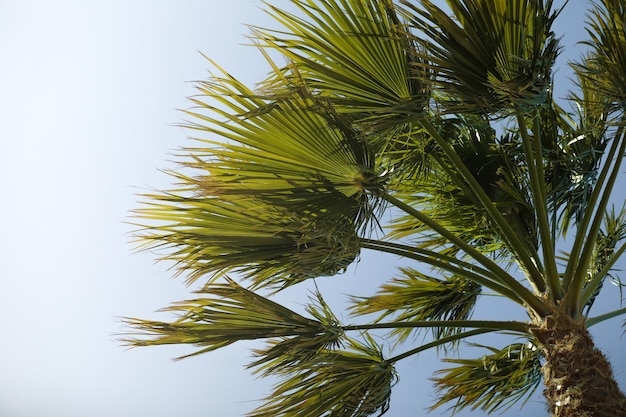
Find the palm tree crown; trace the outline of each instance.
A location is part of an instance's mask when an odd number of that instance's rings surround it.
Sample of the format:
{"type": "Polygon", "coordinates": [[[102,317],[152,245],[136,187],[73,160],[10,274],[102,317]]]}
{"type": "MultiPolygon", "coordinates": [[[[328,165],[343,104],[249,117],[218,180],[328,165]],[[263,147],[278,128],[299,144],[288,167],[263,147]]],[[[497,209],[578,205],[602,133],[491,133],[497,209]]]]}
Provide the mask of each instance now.
{"type": "Polygon", "coordinates": [[[486,352],[480,359],[445,359],[450,366],[435,373],[436,407],[450,402],[455,411],[467,407],[493,412],[528,397],[543,379],[547,404],[552,415],[626,416],[626,401],[612,375],[610,365],[589,339],[587,327],[626,313],[625,307],[594,317],[592,305],[607,278],[622,286],[613,272],[626,247],[626,211],[612,200],[626,145],[626,6],[620,0],[593,1],[588,15],[586,53],[571,64],[577,79],[575,91],[560,106],[553,96],[555,61],[562,48],[552,26],[560,11],[550,0],[448,0],[448,10],[430,1],[352,0],[293,0],[296,13],[266,5],[281,29],[252,28],[252,37],[273,70],[252,90],[220,68],[210,80],[198,83],[185,126],[198,134],[193,146],[186,148],[175,189],[144,195],[145,203],[137,212],[142,248],[163,250],[163,259],[173,261],[190,283],[202,280],[198,298],[177,303],[166,309],[179,315],[174,322],[126,319],[133,330],[123,338],[131,346],[187,343],[199,346],[201,354],[242,340],[263,339],[267,346],[254,351],[253,372],[280,377],[273,393],[250,416],[369,416],[389,409],[391,389],[397,378],[394,363],[430,348],[458,349],[458,342],[485,333],[511,334],[511,344],[502,348],[473,344],[486,352]],[[342,324],[316,291],[304,316],[270,300],[272,293],[309,279],[338,274],[360,257],[364,249],[401,256],[414,264],[401,269],[374,294],[352,296],[350,311],[359,324],[342,324]],[[474,318],[474,305],[482,303],[486,292],[505,298],[530,317],[525,321],[502,321],[474,318]],[[370,333],[384,328],[400,353],[386,355],[370,333]],[[235,275],[249,284],[246,288],[232,279],[235,275]]]}

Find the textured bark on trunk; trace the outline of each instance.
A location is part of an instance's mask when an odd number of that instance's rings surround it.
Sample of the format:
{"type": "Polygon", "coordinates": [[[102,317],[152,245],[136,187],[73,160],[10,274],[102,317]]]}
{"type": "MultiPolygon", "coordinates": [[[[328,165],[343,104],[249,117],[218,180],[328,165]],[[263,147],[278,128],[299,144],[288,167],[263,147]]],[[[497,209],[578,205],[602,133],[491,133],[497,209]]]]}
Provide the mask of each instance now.
{"type": "Polygon", "coordinates": [[[626,398],[614,378],[611,366],[607,359],[595,346],[582,320],[574,320],[557,309],[554,314],[537,320],[537,327],[533,332],[539,343],[545,358],[545,363],[542,369],[545,388],[544,393],[552,416],[559,417],[626,417],[626,398]]]}

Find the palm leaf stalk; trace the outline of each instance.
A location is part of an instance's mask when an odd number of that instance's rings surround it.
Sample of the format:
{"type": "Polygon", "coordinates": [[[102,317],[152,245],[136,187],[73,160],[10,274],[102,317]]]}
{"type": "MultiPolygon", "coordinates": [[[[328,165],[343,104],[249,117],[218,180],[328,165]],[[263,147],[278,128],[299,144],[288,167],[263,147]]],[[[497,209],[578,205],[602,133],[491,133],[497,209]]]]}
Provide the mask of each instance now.
{"type": "Polygon", "coordinates": [[[552,229],[549,223],[549,216],[545,202],[547,202],[547,194],[545,184],[545,174],[543,169],[544,159],[541,138],[541,128],[538,124],[538,115],[535,115],[533,123],[533,138],[530,137],[526,129],[527,124],[523,112],[517,110],[516,114],[527,164],[530,180],[531,195],[533,200],[533,205],[536,211],[538,220],[538,230],[542,241],[543,257],[546,267],[545,275],[551,297],[554,302],[561,299],[563,295],[561,284],[558,278],[558,275],[554,250],[554,242],[552,238],[552,229]]]}
{"type": "Polygon", "coordinates": [[[591,327],[591,326],[613,318],[618,317],[624,314],[626,314],[626,308],[620,308],[622,309],[617,309],[608,313],[604,314],[594,317],[586,319],[586,323],[587,327],[591,327]]]}
{"type": "Polygon", "coordinates": [[[190,284],[200,283],[197,297],[163,309],[178,316],[173,322],[124,318],[131,331],[122,338],[130,346],[190,344],[199,349],[184,357],[206,353],[247,339],[265,342],[248,365],[255,373],[279,378],[272,392],[250,416],[361,417],[386,413],[397,377],[396,362],[428,350],[461,352],[433,377],[437,396],[433,409],[450,403],[453,413],[466,408],[492,413],[529,398],[542,378],[547,406],[552,416],[626,417],[626,398],[620,390],[608,360],[593,343],[588,327],[626,314],[626,308],[608,306],[607,277],[621,285],[616,273],[626,249],[626,213],[615,209],[615,190],[626,149],[626,7],[618,0],[593,0],[587,21],[588,51],[571,65],[577,78],[569,112],[553,98],[555,60],[562,49],[552,27],[560,12],[550,0],[448,0],[446,9],[429,0],[395,3],[390,0],[292,0],[292,13],[267,4],[280,29],[251,27],[251,40],[267,60],[271,71],[253,90],[219,67],[209,80],[199,82],[184,126],[195,134],[194,145],[181,149],[181,168],[170,172],[178,183],[173,189],[144,195],[145,204],[135,212],[141,250],[158,250],[190,284]],[[342,324],[316,290],[302,315],[271,300],[279,291],[317,278],[340,274],[367,251],[400,257],[410,262],[372,294],[348,296],[355,324],[342,324]],[[486,320],[478,315],[487,295],[503,297],[527,320],[486,320]],[[487,334],[518,338],[503,348],[483,345],[487,334]],[[468,339],[485,354],[480,358],[460,357],[468,339]],[[384,347],[373,341],[380,333],[390,342],[384,347]],[[249,284],[246,288],[229,277],[235,276],[249,284]],[[601,314],[592,315],[601,298],[601,314]]]}
{"type": "Polygon", "coordinates": [[[459,169],[461,177],[469,184],[471,192],[475,194],[481,203],[498,226],[503,236],[503,240],[507,242],[511,249],[519,258],[524,270],[527,271],[529,280],[536,288],[543,288],[543,280],[540,272],[538,268],[538,258],[533,258],[529,255],[528,246],[523,243],[518,235],[512,228],[493,203],[482,187],[477,182],[464,164],[460,159],[455,151],[447,142],[431,125],[424,121],[422,124],[432,137],[444,151],[451,160],[453,165],[459,169]]]}
{"type": "Polygon", "coordinates": [[[392,254],[399,255],[448,272],[462,276],[480,285],[483,285],[501,293],[506,294],[512,300],[522,303],[516,294],[507,287],[498,283],[496,278],[493,277],[491,272],[480,268],[472,264],[469,264],[457,258],[453,258],[444,254],[418,248],[413,248],[389,242],[376,241],[369,239],[360,239],[360,247],[364,249],[370,249],[392,254]],[[460,267],[456,267],[457,263],[460,267]]]}
{"type": "Polygon", "coordinates": [[[399,200],[386,194],[384,198],[395,206],[410,214],[415,218],[419,220],[441,235],[447,238],[454,244],[462,250],[466,250],[470,256],[475,257],[484,267],[491,267],[503,284],[509,287],[520,298],[531,306],[539,309],[538,313],[543,313],[544,307],[539,301],[527,288],[523,287],[520,283],[504,270],[488,258],[473,247],[452,234],[447,230],[441,227],[437,223],[432,221],[426,216],[399,200]]]}
{"type": "MultiPolygon", "coordinates": [[[[576,249],[581,249],[579,261],[575,264],[576,269],[571,272],[573,276],[569,282],[571,289],[571,295],[569,298],[569,308],[574,310],[571,314],[579,314],[583,311],[580,302],[580,296],[585,283],[585,277],[590,265],[593,250],[609,200],[610,195],[616,180],[624,153],[626,150],[626,139],[623,135],[623,130],[619,129],[618,136],[615,137],[607,156],[608,160],[605,164],[599,178],[603,180],[608,173],[608,175],[602,188],[603,193],[597,204],[597,209],[592,205],[589,206],[583,218],[581,228],[577,229],[579,234],[581,230],[587,229],[587,233],[584,239],[578,234],[572,252],[576,249]],[[610,164],[613,163],[612,170],[610,164]]],[[[591,203],[595,203],[600,193],[601,187],[597,187],[592,194],[590,198],[591,203]]],[[[566,269],[566,277],[568,272],[566,269]]]]}

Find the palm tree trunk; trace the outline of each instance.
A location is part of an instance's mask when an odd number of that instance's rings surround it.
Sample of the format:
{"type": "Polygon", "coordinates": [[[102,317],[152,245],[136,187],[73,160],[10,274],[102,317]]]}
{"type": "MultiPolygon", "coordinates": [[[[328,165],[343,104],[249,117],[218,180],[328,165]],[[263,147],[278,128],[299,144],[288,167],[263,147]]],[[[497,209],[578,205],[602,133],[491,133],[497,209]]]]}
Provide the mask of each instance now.
{"type": "Polygon", "coordinates": [[[626,397],[615,380],[610,363],[606,358],[595,346],[583,320],[574,320],[556,307],[554,314],[535,320],[537,325],[533,332],[539,343],[545,358],[545,363],[542,369],[545,388],[544,392],[551,415],[558,417],[626,417],[626,397]]]}

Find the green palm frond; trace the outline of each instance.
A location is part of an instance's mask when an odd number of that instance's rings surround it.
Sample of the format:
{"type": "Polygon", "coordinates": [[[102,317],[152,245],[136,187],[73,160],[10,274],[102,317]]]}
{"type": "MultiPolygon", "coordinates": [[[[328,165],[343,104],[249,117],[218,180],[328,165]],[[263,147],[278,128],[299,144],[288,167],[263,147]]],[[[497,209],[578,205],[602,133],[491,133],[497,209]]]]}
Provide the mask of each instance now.
{"type": "MultiPolygon", "coordinates": [[[[354,304],[352,308],[353,314],[358,315],[374,313],[380,313],[379,321],[388,316],[395,316],[393,321],[399,323],[406,323],[425,320],[466,320],[470,318],[476,301],[481,291],[481,287],[474,283],[454,276],[446,279],[440,279],[429,276],[410,268],[401,268],[402,277],[392,279],[389,283],[383,284],[376,295],[369,297],[353,297],[354,304]]],[[[433,333],[433,338],[438,339],[462,330],[462,328],[444,327],[436,327],[431,329],[433,333]]],[[[413,332],[418,329],[406,328],[398,328],[393,330],[391,334],[397,335],[399,341],[403,341],[413,332]]]]}
{"type": "Polygon", "coordinates": [[[612,266],[616,259],[614,256],[619,244],[623,242],[626,237],[626,211],[623,207],[620,212],[616,213],[614,207],[606,213],[603,228],[597,236],[592,259],[589,266],[587,281],[583,294],[584,306],[586,309],[585,315],[588,315],[589,311],[602,288],[606,278],[612,279],[621,291],[622,286],[618,277],[613,277],[611,273],[612,266]]]}
{"type": "Polygon", "coordinates": [[[591,264],[597,237],[600,233],[603,220],[617,180],[623,160],[623,156],[626,151],[626,127],[621,120],[615,130],[607,154],[599,172],[597,181],[590,194],[586,209],[577,230],[571,252],[571,256],[563,276],[564,287],[571,287],[569,296],[566,301],[568,310],[574,317],[582,313],[583,306],[589,298],[583,299],[583,289],[587,281],[587,275],[591,264]]]}
{"type": "Polygon", "coordinates": [[[522,344],[517,342],[502,349],[478,345],[473,345],[484,348],[492,352],[478,359],[445,359],[446,362],[458,365],[452,368],[443,369],[435,373],[443,376],[434,378],[436,389],[439,395],[439,400],[431,409],[439,407],[450,402],[455,402],[451,407],[454,413],[468,407],[474,410],[479,409],[488,413],[500,410],[506,410],[524,397],[529,398],[536,389],[541,379],[541,367],[539,350],[531,343],[522,344]]]}
{"type": "MultiPolygon", "coordinates": [[[[473,178],[531,252],[537,248],[537,233],[531,198],[528,192],[528,180],[525,169],[523,153],[517,137],[510,132],[497,137],[495,131],[484,118],[468,115],[443,120],[440,128],[441,136],[449,142],[473,178]]],[[[423,171],[411,181],[398,186],[401,196],[463,239],[485,252],[501,256],[507,249],[507,242],[502,239],[501,234],[485,207],[470,190],[457,167],[441,155],[428,172],[423,171]]],[[[410,216],[397,217],[390,227],[390,237],[402,238],[412,235],[423,247],[444,245],[446,241],[410,216]]],[[[394,186],[393,178],[390,187],[394,186]]]]}
{"type": "Polygon", "coordinates": [[[591,49],[591,53],[586,60],[578,65],[581,74],[588,77],[605,101],[610,103],[612,110],[626,110],[626,6],[621,0],[601,0],[592,2],[594,7],[590,10],[587,31],[590,37],[589,41],[585,42],[591,49]]]}
{"type": "Polygon", "coordinates": [[[468,0],[447,1],[455,19],[449,17],[447,12],[430,1],[420,1],[421,7],[405,1],[405,15],[417,32],[417,41],[425,47],[416,62],[436,74],[435,84],[442,97],[442,103],[451,111],[476,112],[483,114],[496,113],[512,104],[519,106],[535,106],[546,101],[551,78],[551,69],[559,51],[558,41],[551,30],[551,26],[558,13],[552,11],[552,0],[494,0],[490,1],[468,0]]]}
{"type": "Polygon", "coordinates": [[[278,368],[276,372],[283,380],[274,386],[274,390],[265,400],[265,404],[247,415],[254,417],[276,416],[281,417],[364,417],[376,414],[381,415],[389,409],[391,389],[397,379],[394,367],[385,361],[378,345],[369,337],[365,336],[366,340],[363,344],[350,339],[348,350],[322,350],[310,359],[299,362],[289,369],[278,368]]]}
{"type": "Polygon", "coordinates": [[[346,196],[358,200],[365,190],[379,189],[381,185],[377,179],[374,156],[368,144],[358,132],[348,125],[337,121],[330,107],[321,108],[310,100],[294,98],[286,102],[269,102],[230,76],[226,75],[222,77],[214,77],[212,81],[198,83],[199,95],[191,99],[198,107],[185,112],[195,120],[184,125],[200,132],[216,134],[223,139],[219,142],[199,139],[210,147],[188,148],[194,157],[187,165],[203,172],[210,172],[210,176],[202,177],[205,193],[221,195],[234,193],[261,196],[295,197],[296,202],[300,202],[296,192],[337,190],[346,196]]]}
{"type": "Polygon", "coordinates": [[[182,164],[198,175],[173,174],[180,182],[179,188],[161,195],[145,195],[151,202],[136,212],[147,232],[141,236],[147,248],[163,246],[175,249],[163,258],[175,261],[194,280],[205,274],[219,274],[235,269],[255,278],[255,285],[275,284],[290,285],[284,281],[288,274],[292,283],[308,277],[333,274],[345,268],[358,254],[355,238],[356,232],[371,227],[381,204],[379,196],[385,186],[386,176],[377,173],[372,151],[357,130],[337,121],[325,108],[313,111],[306,99],[294,99],[287,103],[270,103],[256,95],[232,77],[226,75],[198,85],[201,95],[193,99],[199,109],[186,112],[197,121],[187,125],[198,131],[220,135],[224,141],[199,140],[205,146],[187,149],[193,156],[182,164]],[[162,222],[166,224],[151,227],[150,222],[162,222]],[[216,101],[216,105],[205,103],[210,99],[216,101]],[[287,268],[298,264],[302,267],[287,268]]]}
{"type": "Polygon", "coordinates": [[[270,14],[285,28],[281,31],[253,28],[254,39],[262,48],[279,53],[288,60],[289,64],[281,69],[268,58],[275,71],[260,87],[261,91],[278,102],[296,97],[305,97],[315,103],[316,108],[332,108],[336,118],[356,127],[376,151],[379,165],[394,171],[395,177],[405,177],[426,163],[429,139],[418,132],[413,122],[426,112],[431,94],[426,80],[430,77],[422,67],[415,65],[416,55],[412,51],[417,47],[398,16],[392,1],[360,0],[323,1],[319,2],[297,0],[293,3],[301,13],[296,15],[271,6],[270,14]]]}
{"type": "Polygon", "coordinates": [[[598,169],[607,144],[606,131],[606,107],[600,100],[591,82],[579,74],[579,83],[584,97],[573,95],[569,98],[576,108],[576,114],[571,118],[567,117],[562,109],[558,110],[559,115],[552,119],[561,119],[557,133],[557,145],[550,150],[548,165],[545,170],[550,188],[549,202],[551,210],[557,213],[558,218],[554,225],[564,230],[568,230],[572,224],[578,224],[581,220],[588,203],[591,192],[597,179],[598,169]]]}
{"type": "Polygon", "coordinates": [[[358,240],[354,225],[347,219],[342,223],[310,215],[300,215],[275,205],[248,199],[236,198],[224,199],[163,194],[148,196],[153,200],[138,212],[138,217],[157,223],[145,227],[141,235],[144,248],[164,250],[162,260],[175,261],[180,273],[188,274],[188,283],[208,276],[208,282],[225,273],[235,271],[252,280],[255,286],[285,287],[309,278],[334,274],[344,270],[359,254],[358,240]]]}
{"type": "Polygon", "coordinates": [[[193,356],[220,348],[242,340],[266,339],[293,336],[300,337],[312,344],[317,343],[322,346],[328,346],[336,344],[342,332],[333,320],[323,322],[304,317],[272,301],[238,285],[235,281],[228,279],[222,284],[216,283],[197,293],[210,295],[210,298],[198,298],[177,303],[161,311],[177,313],[180,317],[172,323],[128,318],[124,319],[125,323],[135,330],[122,341],[131,347],[176,344],[192,344],[203,349],[176,359],[193,356]]]}
{"type": "Polygon", "coordinates": [[[294,4],[301,13],[301,17],[269,5],[271,15],[285,28],[281,31],[253,28],[254,39],[263,47],[276,50],[291,62],[280,74],[269,78],[261,86],[264,91],[279,92],[285,88],[285,79],[289,80],[294,90],[303,87],[326,100],[341,114],[347,113],[358,119],[367,119],[376,124],[381,124],[380,118],[398,120],[410,119],[422,113],[429,100],[429,94],[422,80],[425,77],[412,77],[414,55],[410,51],[416,46],[405,31],[391,1],[361,0],[320,1],[296,0],[294,4]]]}
{"type": "Polygon", "coordinates": [[[608,118],[611,108],[610,98],[603,93],[601,86],[602,82],[597,79],[603,71],[598,67],[599,63],[594,58],[593,52],[588,52],[577,61],[571,61],[570,66],[573,70],[576,76],[575,82],[577,87],[577,92],[570,92],[569,100],[575,105],[576,115],[578,118],[578,128],[581,132],[592,137],[590,139],[598,140],[603,135],[607,128],[606,122],[608,118]]]}
{"type": "Polygon", "coordinates": [[[578,61],[570,63],[576,75],[576,83],[578,87],[578,93],[571,92],[569,99],[574,107],[575,113],[569,121],[568,126],[561,132],[560,145],[561,152],[557,160],[559,164],[558,169],[561,181],[554,189],[553,204],[561,209],[560,214],[561,229],[568,230],[573,221],[576,225],[581,221],[588,204],[591,192],[597,181],[598,171],[610,137],[608,121],[610,117],[611,109],[610,97],[602,91],[602,82],[599,78],[604,77],[604,70],[600,69],[599,64],[592,53],[587,53],[578,61]]]}

